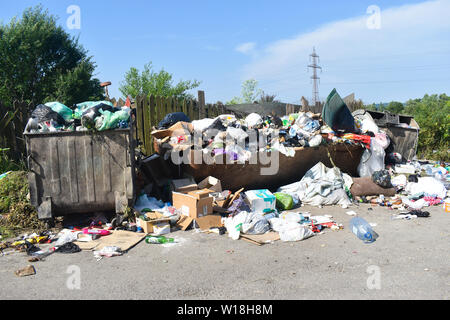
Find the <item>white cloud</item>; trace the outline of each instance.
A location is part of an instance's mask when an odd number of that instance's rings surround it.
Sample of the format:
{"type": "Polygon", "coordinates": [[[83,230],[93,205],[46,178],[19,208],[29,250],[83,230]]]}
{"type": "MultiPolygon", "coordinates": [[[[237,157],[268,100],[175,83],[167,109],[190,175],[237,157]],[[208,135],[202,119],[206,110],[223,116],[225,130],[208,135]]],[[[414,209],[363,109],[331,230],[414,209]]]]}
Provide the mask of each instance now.
{"type": "MultiPolygon", "coordinates": [[[[321,98],[334,87],[342,89],[344,94],[356,91],[357,96],[364,96],[370,101],[382,92],[369,92],[371,81],[374,85],[390,81],[394,83],[399,80],[417,80],[435,77],[440,71],[443,76],[450,74],[450,18],[450,0],[439,0],[381,10],[381,28],[376,30],[367,28],[368,15],[363,12],[361,16],[326,24],[311,32],[298,35],[289,39],[283,39],[267,45],[263,50],[252,55],[252,61],[243,68],[242,79],[256,78],[263,89],[277,94],[282,97],[286,97],[298,99],[303,95],[307,96],[311,95],[310,73],[307,73],[308,57],[314,45],[321,59],[323,68],[321,90],[321,98]],[[442,67],[447,68],[444,73],[442,67]],[[434,68],[433,72],[427,72],[434,68]]],[[[254,49],[251,44],[243,44],[235,50],[242,51],[254,49]]],[[[406,91],[399,96],[410,94],[406,92],[408,86],[404,86],[406,91]]]]}
{"type": "Polygon", "coordinates": [[[241,44],[235,48],[235,50],[244,54],[249,54],[255,49],[256,45],[256,43],[252,42],[249,42],[241,44]]]}

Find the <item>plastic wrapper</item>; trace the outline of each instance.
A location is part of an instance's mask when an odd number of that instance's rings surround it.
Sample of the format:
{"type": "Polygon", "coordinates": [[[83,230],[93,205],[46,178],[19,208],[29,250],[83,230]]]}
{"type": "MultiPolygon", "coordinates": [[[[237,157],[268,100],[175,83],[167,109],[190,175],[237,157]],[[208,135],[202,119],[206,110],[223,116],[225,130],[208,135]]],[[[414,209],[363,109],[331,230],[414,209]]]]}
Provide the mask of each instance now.
{"type": "Polygon", "coordinates": [[[282,193],[275,193],[276,201],[276,205],[277,209],[284,210],[289,210],[293,208],[294,202],[292,196],[288,195],[290,194],[282,193]]]}
{"type": "Polygon", "coordinates": [[[371,145],[370,150],[365,150],[363,154],[359,165],[357,171],[360,177],[372,176],[373,173],[377,171],[383,170],[385,165],[385,152],[384,148],[377,143],[374,139],[371,139],[371,145]]]}
{"type": "Polygon", "coordinates": [[[63,104],[58,102],[51,102],[44,104],[49,107],[63,117],[66,122],[69,122],[73,120],[73,113],[72,109],[69,108],[63,104]]]}

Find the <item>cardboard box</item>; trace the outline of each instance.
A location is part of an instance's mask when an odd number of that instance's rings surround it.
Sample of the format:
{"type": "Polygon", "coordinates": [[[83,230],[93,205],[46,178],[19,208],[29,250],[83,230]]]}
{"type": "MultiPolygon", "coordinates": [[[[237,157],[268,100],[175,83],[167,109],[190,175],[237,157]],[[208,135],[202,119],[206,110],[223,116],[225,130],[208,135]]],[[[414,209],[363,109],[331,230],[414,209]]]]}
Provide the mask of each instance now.
{"type": "Polygon", "coordinates": [[[206,197],[205,194],[201,192],[193,195],[192,194],[176,192],[172,192],[173,206],[180,211],[182,215],[190,217],[194,219],[204,216],[209,215],[213,213],[213,197],[209,196],[209,193],[206,197]]]}
{"type": "Polygon", "coordinates": [[[184,178],[186,179],[182,179],[172,180],[171,187],[172,187],[172,191],[182,193],[186,193],[192,191],[198,190],[198,186],[193,178],[184,178]]]}
{"type": "Polygon", "coordinates": [[[166,137],[176,136],[189,135],[193,132],[193,127],[192,123],[182,122],[177,122],[177,123],[170,127],[171,128],[160,130],[156,130],[151,132],[151,135],[157,139],[162,139],[166,137]]]}
{"type": "Polygon", "coordinates": [[[222,192],[222,190],[221,181],[218,179],[211,176],[209,176],[198,184],[198,188],[201,189],[209,189],[215,192],[222,192]]]}
{"type": "Polygon", "coordinates": [[[188,192],[187,194],[194,196],[197,200],[203,199],[209,197],[210,195],[213,191],[208,189],[200,189],[202,190],[197,190],[188,192]]]}
{"type": "Polygon", "coordinates": [[[245,192],[246,199],[252,211],[257,212],[261,212],[263,213],[270,212],[276,208],[276,198],[270,191],[266,189],[260,190],[253,190],[245,192]]]}
{"type": "Polygon", "coordinates": [[[170,233],[170,219],[165,217],[161,214],[156,212],[149,212],[144,215],[150,220],[146,221],[140,218],[136,218],[136,225],[142,228],[145,233],[156,233],[160,235],[170,233]]]}

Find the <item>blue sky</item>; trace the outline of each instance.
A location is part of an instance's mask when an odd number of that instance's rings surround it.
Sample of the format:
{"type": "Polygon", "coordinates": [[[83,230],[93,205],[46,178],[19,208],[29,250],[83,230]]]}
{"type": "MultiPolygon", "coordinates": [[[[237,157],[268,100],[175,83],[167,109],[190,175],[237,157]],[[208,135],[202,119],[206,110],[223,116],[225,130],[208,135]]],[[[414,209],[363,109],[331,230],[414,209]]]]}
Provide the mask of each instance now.
{"type": "Polygon", "coordinates": [[[173,74],[176,80],[198,79],[202,82],[200,89],[205,91],[207,102],[226,101],[240,94],[241,83],[248,78],[257,79],[260,88],[284,102],[299,103],[301,96],[311,97],[312,86],[307,67],[313,45],[321,58],[320,64],[323,68],[319,90],[322,100],[335,87],[342,96],[353,92],[366,103],[398,101],[421,97],[426,93],[450,93],[450,0],[428,1],[377,0],[339,1],[229,0],[225,1],[205,0],[178,1],[134,0],[125,1],[101,0],[52,0],[46,1],[17,0],[0,2],[0,21],[7,23],[13,16],[20,15],[26,8],[40,3],[59,19],[59,23],[71,34],[79,36],[80,41],[93,57],[97,65],[96,76],[102,81],[111,81],[110,95],[120,97],[118,87],[126,71],[132,66],[142,69],[145,63],[152,61],[156,70],[163,68],[173,74]],[[69,30],[65,24],[69,16],[66,9],[71,5],[79,5],[81,16],[81,29],[69,30]],[[368,29],[367,22],[372,16],[367,11],[371,4],[381,8],[379,29],[368,29]]]}

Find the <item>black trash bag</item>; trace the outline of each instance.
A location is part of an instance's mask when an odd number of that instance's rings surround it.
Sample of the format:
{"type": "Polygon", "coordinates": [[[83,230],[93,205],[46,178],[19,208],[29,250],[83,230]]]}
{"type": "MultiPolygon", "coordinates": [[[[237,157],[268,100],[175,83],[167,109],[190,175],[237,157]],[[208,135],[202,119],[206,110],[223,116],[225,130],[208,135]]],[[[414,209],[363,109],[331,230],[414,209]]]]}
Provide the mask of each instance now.
{"type": "Polygon", "coordinates": [[[69,243],[66,243],[57,249],[57,252],[67,254],[76,253],[81,251],[81,250],[79,246],[71,242],[67,242],[69,243]]]}
{"type": "Polygon", "coordinates": [[[36,119],[38,123],[42,123],[51,121],[51,120],[55,121],[58,125],[65,125],[67,124],[63,117],[59,114],[51,109],[51,108],[46,106],[42,104],[39,104],[34,110],[31,115],[31,119],[32,118],[36,119]]]}
{"type": "Polygon", "coordinates": [[[417,210],[413,210],[408,213],[408,214],[415,215],[418,217],[421,217],[426,218],[430,217],[430,213],[426,211],[417,210]]]}
{"type": "Polygon", "coordinates": [[[373,182],[380,186],[384,188],[392,188],[391,177],[388,170],[379,170],[381,171],[377,171],[372,174],[372,178],[373,182]]]}
{"type": "Polygon", "coordinates": [[[322,118],[324,122],[336,132],[346,132],[351,133],[355,132],[355,123],[354,118],[348,107],[339,95],[334,88],[328,97],[322,111],[322,118]]]}
{"type": "Polygon", "coordinates": [[[411,182],[418,183],[418,176],[416,175],[409,175],[408,180],[408,182],[411,182]]]}
{"type": "Polygon", "coordinates": [[[209,127],[205,129],[205,132],[212,130],[216,130],[220,132],[222,131],[226,131],[227,129],[223,124],[222,120],[219,118],[217,118],[209,127]]]}
{"type": "Polygon", "coordinates": [[[159,130],[163,129],[167,129],[178,122],[191,122],[188,116],[182,112],[177,112],[175,113],[171,113],[166,115],[164,119],[158,124],[158,128],[159,130]]]}

